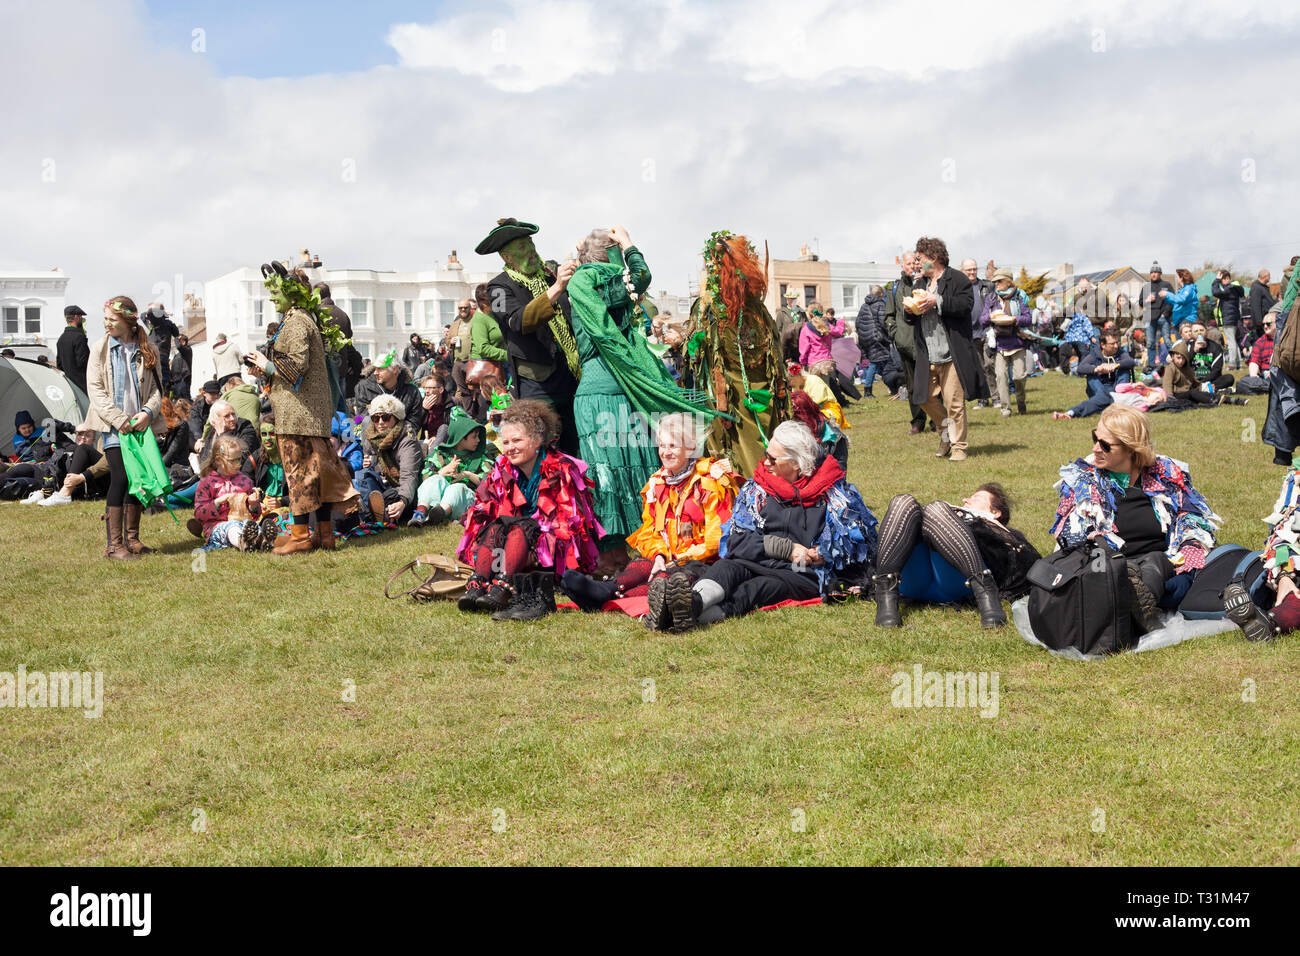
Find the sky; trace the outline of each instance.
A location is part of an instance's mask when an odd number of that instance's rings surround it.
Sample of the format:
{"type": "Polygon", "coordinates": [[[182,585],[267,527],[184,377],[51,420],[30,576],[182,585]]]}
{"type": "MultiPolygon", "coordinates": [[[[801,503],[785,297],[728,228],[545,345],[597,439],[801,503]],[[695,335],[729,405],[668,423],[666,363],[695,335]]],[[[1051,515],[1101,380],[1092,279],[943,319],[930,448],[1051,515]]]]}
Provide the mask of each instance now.
{"type": "Polygon", "coordinates": [[[750,0],[606,2],[215,2],[0,0],[0,35],[10,39],[0,67],[0,270],[60,268],[71,277],[69,299],[87,306],[122,292],[147,302],[162,282],[189,285],[308,246],[330,268],[419,269],[444,261],[453,248],[471,271],[496,270],[499,260],[472,251],[500,216],[539,223],[538,248],[558,259],[594,226],[625,225],[648,259],[656,291],[685,294],[709,232],[722,228],[747,235],[775,258],[794,258],[805,242],[831,262],[890,261],[923,234],[943,237],[953,257],[1042,270],[1069,260],[1081,271],[1160,261],[1166,273],[1212,260],[1275,276],[1300,247],[1298,107],[1289,79],[1300,74],[1300,4],[1277,2],[1010,2],[1001,4],[750,0]]]}

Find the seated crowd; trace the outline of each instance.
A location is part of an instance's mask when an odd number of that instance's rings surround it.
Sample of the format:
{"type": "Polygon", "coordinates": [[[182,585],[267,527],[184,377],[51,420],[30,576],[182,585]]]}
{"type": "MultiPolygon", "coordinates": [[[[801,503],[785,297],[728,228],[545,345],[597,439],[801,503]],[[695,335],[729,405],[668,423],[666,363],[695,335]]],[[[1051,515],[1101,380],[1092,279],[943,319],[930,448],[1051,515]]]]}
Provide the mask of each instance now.
{"type": "MultiPolygon", "coordinates": [[[[87,379],[91,410],[83,423],[38,425],[28,411],[15,417],[14,459],[0,475],[4,488],[32,489],[24,501],[49,506],[104,496],[107,557],[125,561],[152,551],[138,539],[142,502],[129,493],[122,443],[134,432],[152,431],[173,490],[156,507],[194,507],[187,525],[204,549],[271,550],[283,555],[336,547],[337,537],[384,528],[461,525],[455,557],[473,570],[457,608],[503,621],[528,621],[555,612],[561,600],[593,613],[616,601],[645,601],[645,627],[680,632],[784,602],[836,601],[851,595],[875,596],[877,626],[902,626],[901,600],[974,605],[984,628],[1006,624],[1003,601],[1025,595],[1038,550],[1011,524],[1012,502],[1000,483],[986,480],[958,504],[895,494],[879,522],[846,474],[851,442],[842,406],[863,396],[831,357],[846,324],[816,306],[791,340],[780,389],[763,392],[766,401],[785,400],[750,476],[710,445],[732,416],[688,410],[690,394],[674,390],[681,353],[656,353],[647,369],[644,333],[617,325],[635,313],[620,299],[572,344],[586,366],[580,399],[605,360],[636,401],[662,401],[665,411],[646,417],[658,455],[630,487],[622,507],[641,522],[627,535],[607,533],[595,492],[620,465],[566,452],[564,398],[511,371],[545,367],[539,359],[520,360],[510,333],[491,313],[488,286],[480,286],[440,348],[413,337],[402,357],[388,351],[343,392],[310,307],[307,279],[276,264],[263,267],[283,320],[263,349],[247,353],[248,372],[230,371],[203,384],[193,399],[163,395],[154,367],[158,360],[127,296],[104,304],[106,337],[92,347],[87,379]]],[[[1099,539],[1126,556],[1135,622],[1144,634],[1161,626],[1161,611],[1175,609],[1217,544],[1218,516],[1192,484],[1187,464],[1156,453],[1145,413],[1116,395],[1139,380],[1153,348],[1163,400],[1216,405],[1237,391],[1267,390],[1274,321],[1265,321],[1240,383],[1224,369],[1225,349],[1199,321],[1182,322],[1177,339],[1144,349],[1142,338],[1076,320],[1068,323],[1063,362],[1086,379],[1084,400],[1056,418],[1099,416],[1088,454],[1062,465],[1051,537],[1064,548],[1099,539]]],[[[1252,597],[1225,591],[1230,616],[1255,640],[1300,626],[1294,552],[1300,545],[1300,469],[1290,469],[1269,523],[1267,585],[1252,597]]],[[[1013,387],[1023,414],[1032,322],[1028,302],[1006,271],[998,271],[976,304],[1006,416],[1013,387]]],[[[877,375],[898,390],[921,376],[896,368],[874,300],[861,318],[866,395],[877,375]]],[[[543,285],[528,308],[554,323],[562,301],[543,285]]],[[[629,240],[620,240],[609,275],[644,261],[629,240]]],[[[564,373],[563,334],[551,342],[552,376],[564,373]]]]}

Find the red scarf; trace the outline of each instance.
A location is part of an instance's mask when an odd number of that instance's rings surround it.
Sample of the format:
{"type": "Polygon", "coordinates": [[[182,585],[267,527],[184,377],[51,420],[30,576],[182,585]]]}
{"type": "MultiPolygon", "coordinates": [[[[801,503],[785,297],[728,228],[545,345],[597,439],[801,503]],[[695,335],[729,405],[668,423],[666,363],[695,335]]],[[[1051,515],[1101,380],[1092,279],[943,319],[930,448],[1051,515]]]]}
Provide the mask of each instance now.
{"type": "Polygon", "coordinates": [[[804,507],[824,501],[829,491],[836,482],[844,478],[844,471],[833,456],[827,455],[813,474],[801,477],[792,484],[775,475],[767,469],[765,462],[760,462],[754,473],[755,482],[768,493],[788,504],[797,504],[804,507]]]}

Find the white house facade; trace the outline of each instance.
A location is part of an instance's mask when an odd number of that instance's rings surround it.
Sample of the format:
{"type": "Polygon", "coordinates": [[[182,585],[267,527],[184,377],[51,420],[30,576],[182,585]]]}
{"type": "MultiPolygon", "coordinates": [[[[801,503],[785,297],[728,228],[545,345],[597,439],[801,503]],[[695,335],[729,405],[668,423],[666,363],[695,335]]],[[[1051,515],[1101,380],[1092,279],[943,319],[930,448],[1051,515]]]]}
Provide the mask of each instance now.
{"type": "MultiPolygon", "coordinates": [[[[47,348],[49,356],[53,357],[53,349],[65,325],[63,312],[66,302],[66,289],[69,278],[58,270],[43,272],[0,271],[0,343],[5,347],[14,348],[24,354],[39,349],[20,349],[24,346],[47,348]]],[[[88,313],[95,311],[83,306],[88,313]]]]}
{"type": "MultiPolygon", "coordinates": [[[[443,331],[454,320],[457,301],[472,298],[475,285],[489,281],[497,272],[470,273],[455,259],[432,269],[409,272],[315,268],[308,272],[314,282],[327,282],[334,302],[350,315],[353,327],[353,343],[364,358],[373,358],[391,348],[404,349],[412,333],[439,343],[443,331]]],[[[266,324],[276,321],[276,314],[263,285],[259,268],[243,267],[204,283],[204,303],[207,341],[211,343],[222,332],[244,349],[259,346],[266,340],[266,324]]]]}
{"type": "Polygon", "coordinates": [[[898,277],[901,268],[893,262],[841,263],[829,262],[830,301],[824,304],[834,308],[837,316],[850,320],[855,316],[871,286],[876,285],[883,286],[898,277]]]}

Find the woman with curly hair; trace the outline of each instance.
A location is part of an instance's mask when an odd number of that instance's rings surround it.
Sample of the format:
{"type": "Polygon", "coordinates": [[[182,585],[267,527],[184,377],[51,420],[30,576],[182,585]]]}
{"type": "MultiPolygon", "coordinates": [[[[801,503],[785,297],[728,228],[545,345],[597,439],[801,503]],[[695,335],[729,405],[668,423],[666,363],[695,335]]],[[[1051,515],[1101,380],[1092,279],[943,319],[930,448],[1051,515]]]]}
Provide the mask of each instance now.
{"type": "Polygon", "coordinates": [[[106,335],[93,345],[87,369],[87,386],[90,405],[83,427],[98,430],[102,435],[102,447],[110,469],[110,482],[106,500],[107,545],[103,557],[119,560],[154,551],[139,541],[139,526],[143,505],[134,497],[127,494],[128,480],[121,450],[120,434],[152,428],[157,437],[167,426],[161,412],[162,394],[158,354],[148,339],[148,333],[140,323],[138,309],[128,296],[115,296],[104,304],[104,323],[106,335]]]}
{"type": "Polygon", "coordinates": [[[478,485],[475,500],[464,520],[465,530],[456,555],[475,569],[457,606],[463,611],[493,611],[493,620],[533,620],[555,611],[555,576],[572,569],[589,572],[597,565],[597,541],[604,531],[595,515],[586,464],[555,447],[563,428],[560,417],[549,403],[536,399],[518,399],[503,411],[499,428],[500,455],[490,473],[478,485]]]}
{"type": "Polygon", "coordinates": [[[1159,605],[1175,606],[1190,585],[1191,573],[1204,566],[1207,554],[1214,549],[1220,519],[1192,484],[1186,463],[1154,453],[1147,415],[1129,406],[1112,404],[1103,411],[1093,437],[1093,453],[1086,459],[1078,459],[1060,468],[1059,503],[1051,533],[1065,549],[1099,537],[1126,556],[1135,617],[1143,634],[1162,626],[1159,605]]]}
{"type": "Polygon", "coordinates": [[[330,441],[332,419],[335,408],[323,330],[335,338],[341,334],[301,269],[288,270],[279,262],[261,267],[275,308],[283,317],[274,336],[268,341],[269,356],[255,350],[244,357],[253,374],[269,382],[269,392],[293,517],[290,534],[277,541],[272,551],[281,555],[308,552],[318,548],[334,550],[335,544],[331,510],[355,511],[358,495],[340,458],[333,452],[330,441]],[[313,537],[308,523],[313,512],[316,516],[316,533],[313,537]]]}
{"type": "Polygon", "coordinates": [[[791,417],[789,393],[781,353],[779,332],[763,301],[767,286],[765,268],[747,238],[724,231],[713,233],[705,247],[706,286],[692,306],[685,350],[695,386],[709,395],[716,410],[730,416],[716,419],[707,440],[710,455],[727,458],[740,473],[751,477],[762,460],[767,440],[779,423],[791,417]]]}

